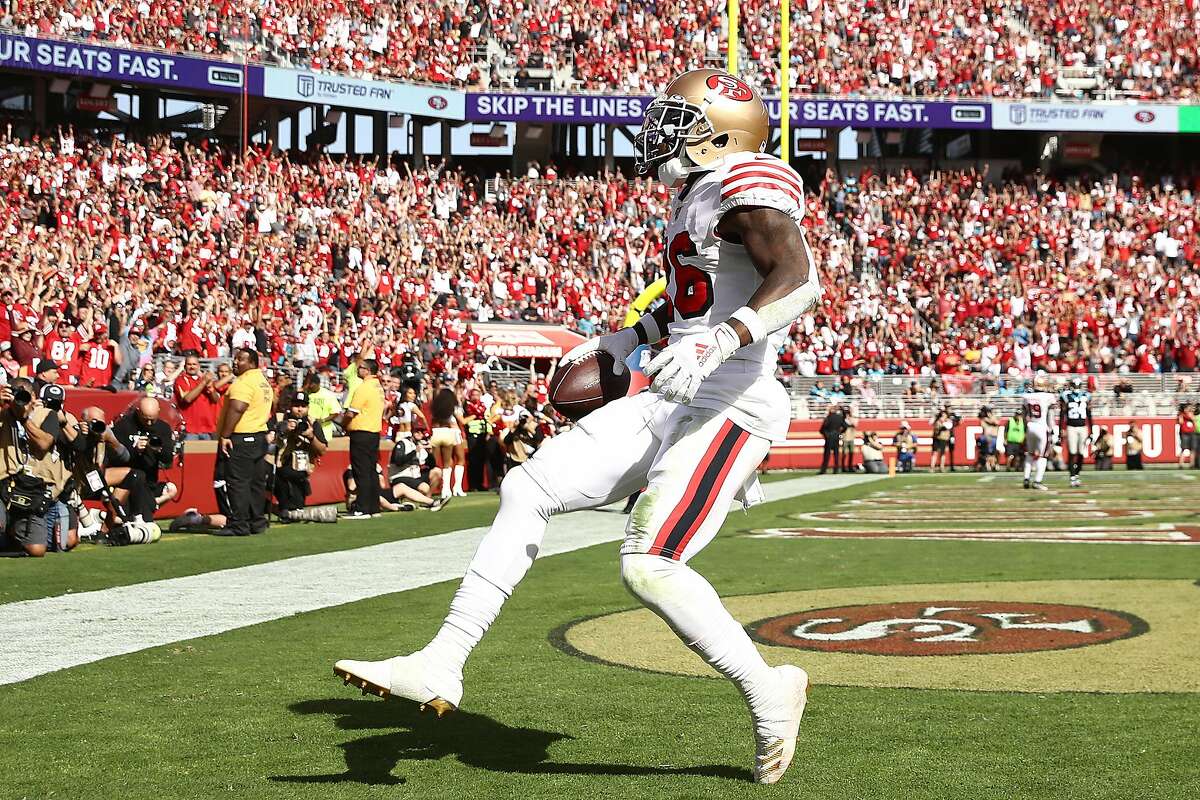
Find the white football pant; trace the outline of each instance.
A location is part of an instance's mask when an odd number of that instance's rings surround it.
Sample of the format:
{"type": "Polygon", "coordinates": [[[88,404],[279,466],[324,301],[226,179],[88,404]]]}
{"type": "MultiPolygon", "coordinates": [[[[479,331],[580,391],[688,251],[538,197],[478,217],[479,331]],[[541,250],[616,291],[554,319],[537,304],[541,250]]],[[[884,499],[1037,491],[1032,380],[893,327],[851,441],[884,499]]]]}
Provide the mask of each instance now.
{"type": "Polygon", "coordinates": [[[740,624],[725,609],[709,583],[685,563],[711,541],[725,520],[733,499],[754,482],[756,469],[768,453],[770,442],[739,427],[726,414],[663,401],[658,394],[646,392],[614,402],[591,414],[569,432],[548,440],[526,464],[509,472],[501,486],[501,508],[474,556],[441,630],[424,652],[460,679],[464,662],[535,559],[550,515],[606,505],[646,487],[630,516],[621,550],[621,576],[631,592],[663,619],[689,647],[739,686],[760,726],[771,727],[776,709],[776,680],[740,624]]]}

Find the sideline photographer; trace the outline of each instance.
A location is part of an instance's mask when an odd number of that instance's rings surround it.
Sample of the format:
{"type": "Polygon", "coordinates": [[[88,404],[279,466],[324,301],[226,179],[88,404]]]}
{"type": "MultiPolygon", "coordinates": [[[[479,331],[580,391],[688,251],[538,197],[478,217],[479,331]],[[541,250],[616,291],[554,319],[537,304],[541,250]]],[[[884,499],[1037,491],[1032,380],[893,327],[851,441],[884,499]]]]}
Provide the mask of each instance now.
{"type": "Polygon", "coordinates": [[[137,510],[147,522],[152,520],[154,510],[178,497],[179,491],[174,483],[160,481],[160,470],[169,469],[174,461],[177,446],[174,432],[160,417],[161,408],[158,399],[144,397],[139,400],[134,408],[127,411],[114,422],[111,431],[129,452],[128,467],[142,472],[154,502],[148,517],[143,509],[137,510]]]}
{"type": "Polygon", "coordinates": [[[103,408],[89,407],[82,410],[79,428],[84,444],[75,462],[74,475],[82,499],[102,502],[108,507],[114,524],[109,526],[109,540],[118,545],[157,540],[157,529],[153,524],[154,495],[142,470],[130,467],[131,452],[114,434],[112,426],[107,425],[103,408]]]}
{"type": "Polygon", "coordinates": [[[41,406],[56,418],[59,430],[51,454],[51,471],[53,475],[53,486],[56,491],[47,515],[47,550],[51,552],[67,552],[78,544],[78,515],[83,503],[77,494],[71,472],[85,441],[80,435],[78,421],[64,409],[66,393],[64,387],[54,384],[43,384],[38,390],[37,399],[41,406]]]}
{"type": "MultiPolygon", "coordinates": [[[[273,493],[277,503],[277,512],[281,519],[310,521],[304,513],[307,498],[312,492],[310,477],[319,459],[326,452],[328,443],[321,426],[309,420],[309,396],[304,392],[295,392],[283,417],[272,425],[275,468],[273,493]]],[[[330,521],[336,521],[336,508],[334,513],[330,521]]]]}
{"type": "Polygon", "coordinates": [[[60,468],[52,453],[55,442],[62,432],[57,415],[34,401],[32,382],[24,378],[16,380],[11,386],[0,386],[0,498],[3,502],[2,524],[4,549],[35,557],[44,556],[47,548],[49,514],[53,499],[62,489],[59,479],[65,480],[65,471],[60,468]]]}

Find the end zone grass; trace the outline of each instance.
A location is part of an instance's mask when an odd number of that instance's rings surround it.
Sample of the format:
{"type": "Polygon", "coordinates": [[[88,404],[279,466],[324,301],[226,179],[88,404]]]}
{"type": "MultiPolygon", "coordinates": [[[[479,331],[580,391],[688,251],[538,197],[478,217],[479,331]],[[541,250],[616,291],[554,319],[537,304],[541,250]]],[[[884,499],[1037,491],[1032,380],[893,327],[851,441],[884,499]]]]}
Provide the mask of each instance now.
{"type": "MultiPolygon", "coordinates": [[[[758,787],[748,783],[753,747],[745,705],[723,681],[648,673],[588,662],[554,649],[548,635],[573,620],[637,607],[618,581],[615,544],[607,544],[538,562],[468,666],[463,711],[439,722],[400,703],[360,697],[330,674],[332,662],[340,657],[382,657],[423,645],[439,624],[455,586],[448,582],[82,666],[0,689],[0,796],[18,798],[396,798],[738,798],[742,797],[857,798],[1195,798],[1200,792],[1195,732],[1200,696],[1193,694],[1036,694],[815,686],[794,767],[778,787],[758,787]]],[[[982,485],[977,474],[902,478],[776,503],[732,515],[722,535],[692,563],[725,595],[898,584],[1086,579],[1188,579],[1200,578],[1200,547],[867,540],[758,540],[732,534],[749,529],[798,524],[792,515],[833,510],[878,491],[949,491],[970,498],[1003,490],[1021,498],[1019,479],[1004,475],[982,485]]],[[[103,549],[44,560],[0,563],[6,590],[23,597],[179,575],[487,523],[495,500],[483,499],[436,515],[404,514],[373,521],[289,529],[246,541],[195,537],[142,548],[103,549]]],[[[1200,497],[1200,486],[1180,480],[1179,496],[1200,497]]],[[[1171,512],[1175,521],[1196,516],[1194,507],[1171,512]]]]}

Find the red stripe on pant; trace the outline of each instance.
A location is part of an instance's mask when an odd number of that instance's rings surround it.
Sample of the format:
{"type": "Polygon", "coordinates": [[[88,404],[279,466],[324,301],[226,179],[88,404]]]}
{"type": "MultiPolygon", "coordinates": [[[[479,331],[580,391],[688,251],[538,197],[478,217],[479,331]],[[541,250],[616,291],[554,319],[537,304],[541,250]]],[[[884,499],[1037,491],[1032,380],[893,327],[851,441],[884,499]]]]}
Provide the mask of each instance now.
{"type": "Polygon", "coordinates": [[[693,474],[686,489],[679,502],[662,527],[649,551],[650,555],[662,555],[662,550],[672,530],[686,511],[692,501],[703,476],[725,436],[733,425],[732,420],[727,419],[714,437],[693,474]]]}
{"type": "Polygon", "coordinates": [[[715,501],[742,449],[749,437],[749,431],[741,430],[738,435],[732,450],[726,458],[701,510],[670,557],[678,560],[686,550],[688,545],[709,514],[715,501]]]}
{"type": "Polygon", "coordinates": [[[749,435],[747,431],[735,426],[731,420],[726,420],[717,433],[694,472],[686,490],[661,529],[648,553],[678,559],[711,509],[716,496],[749,435]],[[714,458],[722,458],[722,464],[714,465],[714,458]],[[703,497],[696,496],[703,489],[707,490],[703,497]],[[678,527],[686,521],[687,528],[682,530],[678,527]],[[729,435],[736,428],[736,433],[729,435]]]}

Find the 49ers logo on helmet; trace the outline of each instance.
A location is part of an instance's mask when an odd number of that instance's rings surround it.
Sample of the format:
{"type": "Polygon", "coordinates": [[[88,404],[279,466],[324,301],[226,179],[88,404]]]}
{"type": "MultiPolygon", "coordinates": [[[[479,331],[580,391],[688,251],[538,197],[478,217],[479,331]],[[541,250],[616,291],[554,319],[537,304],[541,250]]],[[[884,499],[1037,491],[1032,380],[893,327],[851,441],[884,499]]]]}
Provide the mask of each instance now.
{"type": "Polygon", "coordinates": [[[737,101],[750,101],[753,97],[753,92],[746,83],[735,77],[728,75],[712,75],[707,79],[706,84],[708,88],[717,91],[719,95],[737,101]]]}

